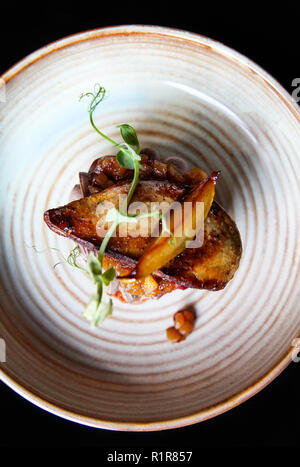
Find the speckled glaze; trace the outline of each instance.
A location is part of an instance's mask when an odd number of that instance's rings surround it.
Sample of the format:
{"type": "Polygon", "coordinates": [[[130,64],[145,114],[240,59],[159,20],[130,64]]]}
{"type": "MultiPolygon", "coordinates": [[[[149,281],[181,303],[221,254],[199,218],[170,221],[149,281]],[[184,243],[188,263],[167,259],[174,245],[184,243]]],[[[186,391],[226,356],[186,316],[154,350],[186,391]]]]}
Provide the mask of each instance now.
{"type": "Polygon", "coordinates": [[[0,336],[6,343],[6,362],[0,364],[2,380],[25,398],[55,414],[86,425],[119,430],[159,430],[192,424],[224,412],[253,395],[277,376],[288,364],[295,349],[291,342],[300,334],[299,291],[299,185],[300,117],[298,108],[282,87],[260,67],[234,51],[208,38],[182,31],[150,26],[122,26],[85,32],[61,40],[31,54],[3,75],[6,100],[0,103],[1,219],[0,253],[1,257],[0,284],[1,321],[0,336]],[[160,300],[134,306],[115,302],[113,315],[100,328],[91,329],[81,315],[94,286],[85,275],[64,265],[52,268],[59,258],[52,249],[38,255],[30,246],[59,248],[66,255],[74,243],[54,234],[43,223],[43,211],[66,203],[79,171],[85,171],[96,157],[115,151],[93,131],[88,120],[87,101],[78,102],[79,95],[92,89],[97,82],[109,91],[95,117],[96,123],[111,137],[118,138],[117,124],[128,122],[135,127],[143,146],[152,147],[162,155],[183,157],[190,167],[199,166],[205,170],[222,170],[216,198],[235,220],[240,231],[244,249],[239,269],[224,291],[215,292],[190,290],[173,292],[160,300]],[[195,329],[180,345],[167,341],[165,331],[172,323],[173,313],[185,306],[192,306],[197,314],[195,329]]]}

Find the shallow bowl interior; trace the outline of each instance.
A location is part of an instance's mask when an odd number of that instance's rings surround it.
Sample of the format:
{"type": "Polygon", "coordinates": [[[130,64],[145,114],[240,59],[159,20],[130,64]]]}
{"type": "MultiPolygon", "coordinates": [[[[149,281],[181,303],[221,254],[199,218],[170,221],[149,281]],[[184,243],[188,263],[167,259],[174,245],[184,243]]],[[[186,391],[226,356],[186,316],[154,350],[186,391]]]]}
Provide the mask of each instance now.
{"type": "Polygon", "coordinates": [[[45,409],[80,423],[119,430],[154,430],[186,425],[214,416],[248,398],[275,377],[290,361],[293,340],[300,332],[299,295],[299,177],[300,131],[298,110],[282,87],[258,66],[223,45],[195,34],[159,27],[125,26],[91,31],[66,38],[35,52],[4,74],[5,97],[0,104],[1,215],[0,270],[1,315],[0,334],[6,345],[6,362],[1,363],[1,379],[23,396],[45,409]],[[133,306],[115,303],[113,315],[100,328],[91,329],[81,315],[94,285],[81,273],[65,266],[52,267],[59,259],[52,246],[66,255],[73,244],[49,231],[43,223],[43,211],[68,202],[70,188],[78,181],[78,172],[86,170],[95,157],[116,152],[91,129],[87,112],[88,101],[78,101],[79,94],[93,89],[95,82],[107,88],[107,96],[97,111],[95,121],[110,137],[119,138],[116,125],[127,122],[135,127],[143,146],[155,148],[162,156],[177,155],[184,158],[191,167],[199,166],[206,170],[222,170],[216,198],[236,221],[242,237],[243,254],[240,266],[234,278],[222,292],[188,290],[174,292],[158,301],[133,306]],[[171,325],[173,313],[184,306],[193,306],[197,314],[196,328],[186,341],[175,345],[166,340],[165,329],[171,325]],[[32,245],[45,252],[37,255],[32,245]]]}

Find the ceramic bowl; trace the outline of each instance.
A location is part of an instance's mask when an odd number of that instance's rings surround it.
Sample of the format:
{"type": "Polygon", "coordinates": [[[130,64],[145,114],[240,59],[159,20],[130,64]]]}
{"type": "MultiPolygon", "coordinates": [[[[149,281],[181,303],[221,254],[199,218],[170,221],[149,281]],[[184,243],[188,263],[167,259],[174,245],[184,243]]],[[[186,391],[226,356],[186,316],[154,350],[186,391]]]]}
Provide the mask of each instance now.
{"type": "Polygon", "coordinates": [[[300,332],[299,294],[299,188],[300,116],[298,108],[286,91],[269,75],[253,62],[222,44],[195,34],[167,28],[132,25],[93,30],[64,38],[33,53],[14,66],[2,76],[0,112],[1,210],[1,259],[0,280],[1,308],[0,341],[7,354],[1,365],[1,378],[9,386],[24,397],[45,410],[82,424],[117,430],[161,430],[192,424],[217,415],[241,403],[264,387],[280,373],[297,353],[297,337],[300,332]],[[74,246],[71,241],[53,234],[43,223],[43,211],[67,203],[71,187],[78,182],[78,171],[86,171],[95,157],[116,152],[90,126],[86,101],[79,101],[79,94],[92,90],[96,82],[107,88],[107,95],[95,117],[96,122],[110,137],[119,138],[118,124],[126,122],[135,127],[143,146],[152,147],[162,156],[180,156],[192,167],[222,170],[215,197],[236,221],[243,242],[243,254],[238,272],[224,290],[216,292],[192,290],[177,291],[158,300],[138,305],[114,304],[114,313],[99,328],[93,329],[81,314],[93,289],[93,283],[84,274],[64,265],[52,268],[59,259],[56,252],[47,248],[59,248],[64,255],[74,246]],[[174,312],[185,306],[193,306],[197,315],[195,330],[185,341],[175,345],[166,339],[166,329],[171,325],[174,312]]]}

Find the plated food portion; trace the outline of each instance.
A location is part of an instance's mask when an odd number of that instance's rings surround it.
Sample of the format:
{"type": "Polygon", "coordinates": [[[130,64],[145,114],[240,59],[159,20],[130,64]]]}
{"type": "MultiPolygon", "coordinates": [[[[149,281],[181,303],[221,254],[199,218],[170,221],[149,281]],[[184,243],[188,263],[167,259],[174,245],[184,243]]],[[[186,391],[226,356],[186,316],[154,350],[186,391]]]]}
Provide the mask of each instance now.
{"type": "Polygon", "coordinates": [[[105,95],[105,90],[99,86],[94,93],[87,94],[90,99],[89,111],[91,124],[98,133],[117,147],[119,153],[98,158],[92,163],[88,171],[79,173],[79,183],[72,191],[72,201],[66,205],[45,211],[44,218],[49,228],[58,234],[73,239],[87,258],[86,272],[93,278],[97,289],[85,311],[85,316],[95,326],[112,312],[112,296],[126,303],[140,303],[149,299],[157,299],[177,289],[195,288],[216,291],[224,288],[233,277],[239,265],[242,249],[241,240],[236,224],[218,203],[214,201],[215,186],[220,173],[214,170],[209,176],[200,167],[181,172],[173,163],[161,161],[141,150],[137,136],[133,128],[129,124],[120,125],[120,130],[124,143],[117,143],[106,136],[94,125],[93,112],[105,95]]]}
{"type": "MultiPolygon", "coordinates": [[[[1,380],[23,397],[54,414],[88,426],[125,431],[148,431],[178,428],[211,418],[247,400],[276,378],[292,359],[297,349],[290,343],[300,335],[299,293],[299,214],[300,192],[296,169],[300,152],[299,109],[279,83],[249,59],[215,41],[191,33],[163,28],[126,25],[80,33],[46,46],[18,63],[4,75],[8,100],[1,106],[2,216],[0,251],[1,259],[1,312],[0,335],[7,343],[7,362],[0,365],[1,380]],[[98,79],[111,84],[111,95],[97,107],[94,117],[96,125],[119,143],[123,139],[112,125],[127,122],[136,128],[142,149],[132,146],[144,166],[143,155],[168,165],[175,154],[187,163],[175,169],[182,176],[190,168],[216,171],[215,196],[204,224],[206,230],[217,202],[228,211],[241,233],[243,252],[238,268],[224,289],[217,291],[191,288],[166,294],[135,306],[144,291],[133,289],[126,293],[122,283],[135,285],[138,257],[126,257],[131,266],[122,277],[110,269],[106,262],[113,248],[109,240],[104,250],[102,271],[99,266],[98,256],[103,243],[91,244],[92,258],[86,247],[49,229],[43,219],[43,212],[70,204],[69,195],[80,171],[88,173],[94,159],[111,154],[118,163],[120,148],[102,140],[88,125],[87,98],[78,103],[77,96],[98,79]],[[100,323],[98,310],[104,310],[113,299],[113,314],[94,330],[82,315],[94,314],[94,324],[100,323]],[[121,298],[126,295],[126,304],[112,297],[116,282],[122,285],[121,298]],[[65,259],[84,270],[73,271],[69,265],[53,267],[65,259]],[[157,150],[153,157],[144,147],[157,150]],[[93,292],[95,297],[86,311],[86,307],[93,292]]],[[[74,201],[94,195],[85,191],[91,180],[82,172],[80,180],[85,193],[76,188],[74,201]]],[[[132,185],[136,169],[120,166],[130,175],[122,181],[132,185]]],[[[166,273],[166,263],[147,277],[159,281],[157,271],[166,273]]],[[[121,182],[112,178],[110,186],[98,184],[99,192],[121,182]]],[[[140,167],[137,187],[146,181],[140,167]]],[[[97,211],[99,228],[106,216],[97,211]]],[[[157,215],[150,220],[161,225],[164,220],[157,215]]],[[[175,246],[170,234],[166,246],[175,246]]],[[[114,252],[115,269],[121,267],[114,252]]],[[[132,218],[128,226],[134,231],[135,224],[132,218]]],[[[131,205],[129,215],[137,215],[131,205]]]]}

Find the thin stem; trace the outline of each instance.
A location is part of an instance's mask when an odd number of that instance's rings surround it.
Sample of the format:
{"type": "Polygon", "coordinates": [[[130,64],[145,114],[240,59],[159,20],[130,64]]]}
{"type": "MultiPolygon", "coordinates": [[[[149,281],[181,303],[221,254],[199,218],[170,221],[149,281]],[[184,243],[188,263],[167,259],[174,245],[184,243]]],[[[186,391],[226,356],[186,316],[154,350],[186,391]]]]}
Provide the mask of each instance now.
{"type": "Polygon", "coordinates": [[[101,269],[102,268],[103,258],[104,253],[108,243],[111,237],[115,231],[118,225],[118,223],[117,222],[113,222],[113,223],[107,232],[101,244],[98,255],[98,259],[101,265],[101,269]]]}
{"type": "Polygon", "coordinates": [[[115,146],[119,147],[120,146],[119,143],[116,142],[100,131],[95,124],[93,120],[93,112],[90,112],[90,122],[95,131],[102,137],[109,142],[115,146]]]}
{"type": "Polygon", "coordinates": [[[127,196],[126,203],[126,212],[133,195],[139,180],[139,175],[140,165],[139,161],[135,160],[134,163],[134,175],[129,192],[127,196]]]}
{"type": "Polygon", "coordinates": [[[101,280],[97,282],[97,307],[99,307],[103,297],[103,288],[104,290],[103,281],[101,280]]]}

